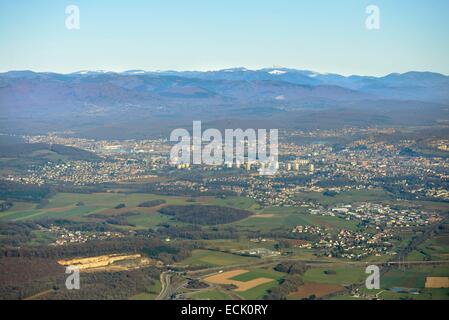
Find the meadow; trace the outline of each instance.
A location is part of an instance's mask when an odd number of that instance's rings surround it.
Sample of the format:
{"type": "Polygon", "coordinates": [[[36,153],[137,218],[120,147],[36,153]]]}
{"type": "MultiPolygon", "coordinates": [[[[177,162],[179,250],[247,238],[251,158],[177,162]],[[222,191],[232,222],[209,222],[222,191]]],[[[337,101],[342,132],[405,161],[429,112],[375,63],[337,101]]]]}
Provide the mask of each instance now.
{"type": "Polygon", "coordinates": [[[351,267],[347,267],[329,268],[313,268],[306,271],[302,278],[306,282],[316,283],[331,284],[347,285],[361,283],[365,281],[367,275],[365,273],[365,267],[351,267]]]}
{"type": "Polygon", "coordinates": [[[278,285],[279,281],[286,275],[283,273],[281,273],[269,268],[264,269],[249,269],[249,272],[238,276],[233,279],[237,278],[241,281],[250,281],[259,278],[270,278],[274,280],[274,281],[259,285],[243,292],[238,292],[238,295],[247,300],[259,300],[263,298],[268,292],[268,290],[278,285]]]}
{"type": "Polygon", "coordinates": [[[130,226],[120,226],[120,228],[131,229],[143,229],[154,228],[163,223],[183,225],[182,221],[174,221],[171,217],[161,214],[157,211],[163,206],[174,205],[212,205],[247,210],[255,214],[240,221],[227,224],[240,230],[263,231],[268,231],[276,229],[291,229],[297,225],[315,225],[337,229],[343,228],[354,230],[358,227],[355,221],[348,221],[337,217],[317,216],[310,215],[305,208],[276,207],[261,209],[253,199],[242,197],[228,197],[224,198],[214,197],[198,197],[194,198],[178,196],[167,196],[139,193],[126,193],[112,192],[110,193],[92,193],[88,194],[72,193],[58,193],[50,198],[43,204],[20,202],[14,202],[14,206],[10,210],[0,213],[0,221],[35,221],[50,218],[62,218],[79,221],[98,221],[91,215],[95,214],[115,216],[124,213],[131,212],[135,214],[126,218],[130,226]],[[153,200],[165,200],[165,205],[149,208],[142,208],[137,206],[143,202],[153,200]],[[118,209],[116,207],[122,204],[126,207],[118,209]]]}
{"type": "Polygon", "coordinates": [[[330,228],[333,229],[341,229],[343,228],[351,230],[357,230],[357,222],[352,220],[352,221],[345,220],[337,217],[327,216],[310,215],[307,210],[303,208],[283,207],[274,207],[270,208],[266,208],[257,212],[257,214],[236,222],[231,225],[244,229],[266,231],[279,228],[285,228],[287,227],[292,229],[297,225],[312,225],[330,228]]]}
{"type": "Polygon", "coordinates": [[[232,300],[232,299],[229,295],[222,291],[218,290],[208,290],[206,291],[198,292],[191,295],[189,296],[192,298],[196,300],[232,300]]]}
{"type": "Polygon", "coordinates": [[[199,197],[194,199],[187,197],[165,196],[150,194],[136,193],[132,194],[120,193],[93,193],[89,194],[71,193],[58,193],[52,197],[42,207],[34,203],[14,202],[14,206],[10,210],[0,213],[0,221],[17,221],[36,220],[50,218],[72,218],[87,217],[92,214],[105,212],[113,216],[116,205],[123,204],[127,207],[121,211],[134,211],[141,214],[130,218],[130,222],[144,228],[153,227],[159,223],[168,221],[170,219],[156,213],[158,208],[138,208],[137,206],[145,201],[156,200],[160,199],[166,201],[166,205],[188,205],[194,203],[204,205],[210,205],[227,206],[242,209],[249,209],[257,207],[254,201],[250,199],[237,197],[231,197],[224,199],[212,197],[199,197]],[[150,216],[149,213],[154,213],[156,214],[150,216]]]}
{"type": "Polygon", "coordinates": [[[339,300],[356,299],[364,299],[375,296],[379,299],[390,300],[398,300],[402,299],[411,300],[449,300],[449,288],[441,289],[433,289],[425,288],[425,284],[426,278],[430,276],[437,277],[449,277],[449,270],[447,265],[418,265],[410,268],[392,269],[381,275],[380,282],[381,288],[378,290],[368,290],[362,285],[360,289],[361,296],[357,297],[351,296],[347,293],[334,295],[331,299],[339,300]],[[407,293],[403,292],[397,292],[391,289],[395,288],[414,289],[418,290],[418,294],[407,293]]]}
{"type": "Polygon", "coordinates": [[[267,294],[269,289],[279,284],[279,282],[285,275],[284,273],[278,272],[270,268],[246,268],[244,269],[236,269],[213,275],[205,278],[204,281],[211,283],[215,285],[226,284],[228,285],[232,283],[235,287],[232,292],[238,297],[248,300],[260,300],[267,294]]]}
{"type": "Polygon", "coordinates": [[[327,196],[322,193],[316,192],[301,192],[296,195],[297,199],[307,201],[315,201],[323,205],[327,205],[331,206],[343,203],[348,204],[359,202],[376,202],[394,199],[394,197],[389,193],[383,190],[377,189],[372,189],[370,190],[357,190],[345,191],[341,192],[334,196],[327,196]]]}
{"type": "Polygon", "coordinates": [[[207,250],[198,250],[194,250],[189,258],[185,259],[179,265],[200,266],[214,267],[223,266],[236,265],[240,264],[253,263],[258,261],[260,259],[253,257],[246,257],[228,253],[217,251],[207,250]]]}
{"type": "Polygon", "coordinates": [[[130,300],[155,300],[155,299],[158,295],[161,289],[161,285],[160,281],[156,280],[154,280],[154,284],[147,288],[145,292],[130,297],[130,300]]]}

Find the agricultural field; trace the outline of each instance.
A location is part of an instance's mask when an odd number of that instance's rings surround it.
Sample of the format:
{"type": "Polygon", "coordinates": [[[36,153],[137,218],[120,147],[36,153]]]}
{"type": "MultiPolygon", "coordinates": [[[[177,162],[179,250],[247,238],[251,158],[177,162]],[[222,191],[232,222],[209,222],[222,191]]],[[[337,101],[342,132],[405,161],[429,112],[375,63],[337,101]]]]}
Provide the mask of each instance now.
{"type": "Polygon", "coordinates": [[[220,251],[225,251],[232,252],[236,251],[252,249],[257,248],[266,248],[272,250],[276,249],[274,247],[277,242],[273,240],[264,242],[254,242],[247,239],[241,239],[223,240],[203,240],[202,243],[204,247],[209,248],[213,250],[220,251]]]}
{"type": "Polygon", "coordinates": [[[136,229],[143,229],[156,228],[159,224],[170,222],[171,220],[170,218],[164,215],[155,212],[153,213],[140,213],[137,215],[131,216],[127,218],[127,221],[131,224],[136,226],[135,230],[136,229]]]}
{"type": "Polygon", "coordinates": [[[218,285],[231,285],[235,286],[234,293],[241,298],[248,300],[256,300],[264,297],[269,289],[277,285],[279,281],[285,274],[269,269],[236,269],[216,274],[205,278],[204,281],[211,284],[218,285]]]}
{"type": "Polygon", "coordinates": [[[443,224],[441,229],[438,234],[428,239],[418,246],[408,257],[408,261],[432,261],[449,260],[449,224],[447,222],[443,224]]]}
{"type": "Polygon", "coordinates": [[[377,296],[381,299],[388,300],[399,300],[397,299],[406,300],[449,300],[449,289],[424,289],[419,291],[421,292],[418,294],[396,293],[397,292],[387,291],[382,292],[377,296]]]}
{"type": "Polygon", "coordinates": [[[4,221],[9,220],[9,221],[13,220],[14,215],[21,212],[26,211],[31,211],[35,209],[37,205],[35,203],[27,202],[13,202],[13,207],[6,211],[2,212],[0,212],[0,221],[4,221]]]}
{"type": "Polygon", "coordinates": [[[67,193],[58,193],[57,195],[49,199],[49,203],[46,208],[62,207],[79,202],[83,202],[85,206],[91,206],[107,208],[112,208],[123,202],[127,207],[135,207],[145,201],[160,199],[166,201],[171,204],[186,204],[188,199],[185,197],[173,197],[139,193],[134,194],[116,193],[95,193],[89,194],[67,193]]]}
{"type": "Polygon", "coordinates": [[[442,277],[444,278],[449,276],[449,269],[447,265],[431,266],[425,266],[421,265],[409,268],[391,269],[386,273],[381,275],[380,282],[381,290],[368,290],[361,286],[360,293],[356,296],[351,296],[348,294],[338,294],[332,297],[332,299],[370,299],[374,298],[388,300],[397,300],[401,299],[412,300],[449,300],[449,288],[426,288],[426,282],[428,277],[442,277]]]}
{"type": "Polygon", "coordinates": [[[251,257],[246,257],[233,254],[216,251],[206,250],[194,250],[189,258],[186,259],[181,262],[180,265],[198,266],[202,266],[213,267],[234,265],[250,263],[256,262],[260,259],[251,257]]]}
{"type": "Polygon", "coordinates": [[[8,215],[5,220],[13,221],[17,221],[36,220],[52,218],[72,218],[81,217],[86,215],[95,213],[99,212],[103,210],[102,208],[87,207],[65,206],[67,207],[52,208],[38,209],[26,211],[22,211],[16,212],[12,215],[8,215]]]}
{"type": "Polygon", "coordinates": [[[206,290],[208,291],[204,291],[192,294],[188,297],[195,299],[196,300],[232,300],[232,299],[229,295],[222,291],[218,290],[206,290]]]}
{"type": "Polygon", "coordinates": [[[306,271],[302,278],[307,283],[320,283],[329,284],[348,285],[360,283],[364,282],[366,278],[365,267],[351,267],[347,267],[329,268],[313,268],[306,271]]]}
{"type": "Polygon", "coordinates": [[[247,300],[256,300],[261,299],[267,294],[268,290],[277,285],[280,280],[286,275],[286,274],[275,271],[270,268],[265,269],[251,269],[249,273],[242,275],[240,275],[241,279],[248,279],[248,281],[252,281],[253,279],[262,278],[271,279],[274,281],[267,282],[250,289],[243,292],[240,292],[237,294],[247,300]]]}
{"type": "Polygon", "coordinates": [[[203,197],[199,197],[197,202],[204,202],[210,205],[214,205],[221,206],[231,207],[239,209],[253,211],[260,210],[259,205],[252,199],[244,197],[233,197],[221,198],[203,197]]]}
{"type": "Polygon", "coordinates": [[[32,232],[32,240],[27,244],[31,246],[48,245],[55,242],[56,238],[55,235],[48,232],[40,231],[41,230],[36,230],[32,232]]]}
{"type": "Polygon", "coordinates": [[[299,287],[297,291],[294,292],[289,295],[289,299],[295,300],[296,299],[306,299],[314,295],[316,298],[320,298],[346,290],[343,286],[336,284],[311,283],[308,283],[299,287]]]}
{"type": "MultiPolygon", "coordinates": [[[[226,227],[231,229],[239,235],[232,239],[203,238],[196,240],[198,244],[188,257],[174,262],[173,266],[188,270],[200,268],[216,268],[207,272],[216,272],[222,268],[224,272],[215,274],[202,280],[211,286],[207,288],[177,292],[189,298],[201,300],[248,299],[261,299],[288,274],[275,271],[272,267],[263,268],[254,264],[269,261],[269,259],[242,256],[232,253],[243,250],[262,248],[281,252],[281,258],[295,259],[312,263],[336,263],[330,267],[312,267],[298,277],[304,282],[296,290],[286,295],[289,299],[306,299],[312,296],[316,298],[355,299],[348,292],[348,285],[362,286],[366,278],[365,266],[344,265],[342,260],[325,256],[314,256],[314,250],[299,248],[288,244],[285,238],[277,238],[263,235],[264,240],[257,238],[257,233],[274,231],[289,232],[297,225],[318,226],[336,231],[340,229],[358,230],[357,221],[328,216],[310,215],[306,207],[270,207],[262,209],[251,199],[240,197],[203,197],[163,196],[151,194],[137,193],[108,192],[87,194],[67,193],[58,193],[39,203],[15,202],[12,208],[0,214],[0,222],[18,222],[37,221],[48,218],[61,218],[78,222],[106,222],[108,218],[123,219],[123,224],[109,224],[116,230],[139,230],[154,229],[168,224],[172,227],[193,228],[191,221],[181,221],[168,214],[164,214],[159,210],[170,206],[214,206],[245,210],[251,212],[239,220],[228,223],[201,225],[201,230],[205,232],[226,232],[226,227]],[[141,206],[142,203],[154,201],[155,206],[141,206]]],[[[392,270],[383,276],[381,285],[383,289],[376,292],[361,291],[360,299],[371,297],[376,293],[380,299],[399,299],[403,298],[424,299],[447,299],[449,289],[425,288],[426,276],[444,277],[448,276],[447,268],[441,266],[435,268],[431,267],[411,269],[406,274],[399,270],[392,270]],[[391,291],[395,287],[416,288],[421,292],[417,295],[391,291]]],[[[408,259],[420,261],[449,259],[448,245],[449,237],[446,224],[439,234],[423,242],[409,255],[408,259]]],[[[27,244],[31,246],[48,245],[55,242],[55,235],[45,230],[32,230],[32,237],[27,244]]],[[[135,300],[151,300],[157,298],[162,284],[158,281],[147,288],[141,288],[129,298],[135,300]]],[[[359,191],[358,199],[382,199],[395,203],[394,199],[377,190],[359,191]]],[[[401,238],[393,243],[398,249],[405,248],[416,234],[410,230],[401,230],[398,234],[401,238]]],[[[417,204],[413,202],[408,205],[444,210],[445,205],[423,202],[417,204]]],[[[343,193],[334,197],[326,197],[321,194],[314,194],[317,198],[321,197],[330,198],[336,203],[347,202],[344,197],[354,197],[343,193]]],[[[392,258],[388,255],[368,257],[365,261],[377,262],[392,258]]],[[[183,239],[170,235],[171,243],[177,243],[183,239]]],[[[210,213],[202,207],[199,213],[204,214],[210,213]]],[[[221,212],[221,208],[214,207],[216,212],[221,212]]]]}
{"type": "Polygon", "coordinates": [[[277,207],[279,208],[267,208],[262,211],[260,211],[256,214],[245,219],[234,223],[232,225],[238,228],[242,228],[252,230],[256,230],[265,231],[274,229],[285,228],[291,229],[297,225],[311,225],[325,227],[335,229],[339,229],[344,228],[350,230],[357,230],[357,222],[345,220],[337,217],[325,216],[317,216],[311,215],[303,208],[277,207]]]}
{"type": "Polygon", "coordinates": [[[0,213],[0,221],[18,221],[37,220],[49,218],[67,218],[71,219],[88,218],[93,214],[104,214],[113,216],[118,214],[132,211],[137,214],[129,217],[130,224],[134,224],[138,228],[151,228],[163,223],[171,220],[170,217],[162,215],[157,212],[160,206],[149,208],[142,208],[137,206],[143,202],[154,200],[163,200],[167,203],[161,206],[169,205],[190,205],[193,203],[200,205],[210,205],[227,206],[239,209],[249,209],[255,207],[254,201],[246,198],[232,197],[225,199],[220,199],[212,197],[198,197],[193,200],[187,197],[162,196],[149,194],[101,193],[84,194],[72,193],[59,193],[49,199],[43,206],[32,203],[20,202],[14,202],[14,206],[10,210],[0,213]],[[114,208],[121,204],[125,204],[124,208],[118,209],[114,208]]]}
{"type": "Polygon", "coordinates": [[[0,213],[0,221],[35,221],[50,218],[61,218],[78,221],[98,221],[95,216],[100,215],[113,217],[130,212],[134,214],[127,217],[128,226],[117,226],[123,229],[143,229],[154,228],[163,223],[168,223],[176,225],[184,225],[182,221],[174,221],[172,217],[158,213],[159,209],[166,206],[178,205],[211,205],[246,210],[255,213],[247,218],[227,224],[240,230],[267,231],[278,229],[290,230],[297,225],[314,225],[338,229],[344,227],[354,231],[357,227],[355,221],[348,221],[335,217],[312,216],[303,208],[274,207],[261,210],[253,199],[241,197],[228,197],[223,199],[214,197],[199,197],[195,198],[172,196],[166,196],[138,193],[95,193],[89,194],[67,193],[57,193],[41,205],[23,202],[16,202],[10,210],[0,213]],[[162,200],[166,203],[153,207],[138,207],[141,203],[153,200],[162,200]],[[124,208],[115,208],[123,203],[124,208]]]}
{"type": "Polygon", "coordinates": [[[425,289],[426,288],[431,288],[438,289],[445,288],[443,289],[449,288],[449,277],[426,277],[425,289]]]}
{"type": "Polygon", "coordinates": [[[155,300],[155,299],[158,295],[161,289],[161,284],[159,280],[155,280],[153,285],[149,286],[146,290],[145,292],[130,297],[130,300],[155,300]]]}
{"type": "Polygon", "coordinates": [[[449,260],[449,235],[443,235],[441,236],[436,236],[432,238],[427,240],[422,244],[408,256],[408,261],[419,261],[442,260],[449,260]]]}
{"type": "Polygon", "coordinates": [[[297,199],[308,201],[315,201],[323,205],[335,205],[343,203],[349,204],[358,202],[362,202],[366,201],[371,202],[376,202],[394,199],[392,195],[386,191],[377,189],[371,190],[363,190],[345,191],[338,194],[334,196],[327,196],[322,193],[317,192],[299,193],[296,195],[297,199]]]}
{"type": "Polygon", "coordinates": [[[437,277],[445,277],[449,276],[449,269],[447,265],[442,265],[438,266],[417,266],[412,268],[408,268],[401,270],[395,269],[390,271],[384,275],[381,279],[381,287],[387,289],[393,287],[420,288],[424,288],[425,286],[426,277],[432,276],[437,277]]]}

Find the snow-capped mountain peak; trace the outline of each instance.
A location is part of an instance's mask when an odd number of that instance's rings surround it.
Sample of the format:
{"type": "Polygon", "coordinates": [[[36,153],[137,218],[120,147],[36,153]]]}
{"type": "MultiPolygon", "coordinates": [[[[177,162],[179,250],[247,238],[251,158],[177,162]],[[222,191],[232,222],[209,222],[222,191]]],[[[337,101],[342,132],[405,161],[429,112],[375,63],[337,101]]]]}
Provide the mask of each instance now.
{"type": "Polygon", "coordinates": [[[278,70],[273,70],[267,73],[274,75],[280,75],[288,73],[286,72],[288,71],[278,70]]]}

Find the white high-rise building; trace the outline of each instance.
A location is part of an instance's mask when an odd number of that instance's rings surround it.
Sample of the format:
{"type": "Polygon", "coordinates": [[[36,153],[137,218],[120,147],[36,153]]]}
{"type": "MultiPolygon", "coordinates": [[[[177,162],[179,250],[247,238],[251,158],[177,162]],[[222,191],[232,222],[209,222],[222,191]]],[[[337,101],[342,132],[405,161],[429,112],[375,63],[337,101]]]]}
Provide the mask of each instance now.
{"type": "Polygon", "coordinates": [[[310,164],[309,167],[309,172],[313,173],[315,170],[314,164],[310,164]]]}
{"type": "Polygon", "coordinates": [[[294,165],[294,169],[295,171],[299,171],[300,167],[299,162],[297,161],[295,161],[294,165]]]}

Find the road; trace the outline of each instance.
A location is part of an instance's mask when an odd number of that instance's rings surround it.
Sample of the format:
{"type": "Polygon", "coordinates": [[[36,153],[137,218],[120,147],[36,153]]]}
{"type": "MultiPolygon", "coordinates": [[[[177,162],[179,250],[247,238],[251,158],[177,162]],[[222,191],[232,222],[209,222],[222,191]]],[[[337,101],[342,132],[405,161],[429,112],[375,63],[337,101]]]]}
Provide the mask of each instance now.
{"type": "MultiPolygon", "coordinates": [[[[400,266],[405,264],[409,266],[416,265],[449,264],[449,260],[429,261],[404,261],[408,254],[416,248],[420,244],[427,240],[444,220],[439,223],[430,227],[419,237],[415,239],[392,260],[375,262],[377,261],[364,262],[356,261],[339,261],[317,260],[309,260],[283,259],[283,261],[303,261],[307,266],[314,267],[320,266],[325,267],[331,267],[340,265],[365,267],[369,265],[374,265],[386,267],[382,269],[382,273],[387,272],[392,267],[398,265],[400,266]]],[[[274,266],[280,262],[279,257],[275,258],[268,258],[261,261],[250,263],[207,268],[185,272],[188,277],[200,280],[217,273],[239,268],[243,269],[248,268],[274,266]]],[[[162,288],[160,293],[156,299],[161,300],[169,299],[181,288],[187,284],[187,280],[178,274],[170,271],[161,273],[160,278],[162,288]],[[174,276],[177,281],[172,281],[174,276]]]]}
{"type": "Polygon", "coordinates": [[[161,288],[161,292],[159,294],[155,299],[156,300],[165,300],[165,297],[167,297],[167,292],[169,288],[170,278],[170,276],[166,273],[168,272],[162,272],[160,275],[161,288]],[[168,282],[168,286],[167,284],[168,282]]]}
{"type": "Polygon", "coordinates": [[[179,289],[183,287],[187,284],[187,280],[179,278],[176,274],[169,271],[161,273],[160,277],[161,287],[161,291],[157,297],[156,296],[156,300],[167,300],[171,299],[172,295],[176,293],[179,289]]]}

